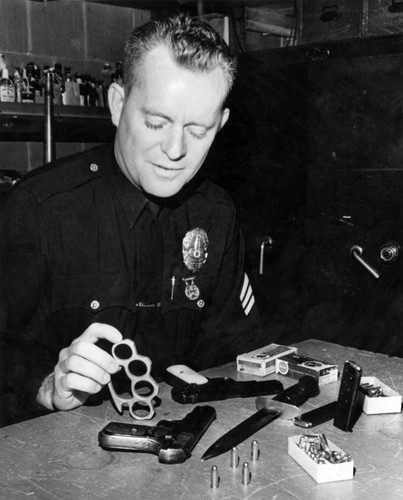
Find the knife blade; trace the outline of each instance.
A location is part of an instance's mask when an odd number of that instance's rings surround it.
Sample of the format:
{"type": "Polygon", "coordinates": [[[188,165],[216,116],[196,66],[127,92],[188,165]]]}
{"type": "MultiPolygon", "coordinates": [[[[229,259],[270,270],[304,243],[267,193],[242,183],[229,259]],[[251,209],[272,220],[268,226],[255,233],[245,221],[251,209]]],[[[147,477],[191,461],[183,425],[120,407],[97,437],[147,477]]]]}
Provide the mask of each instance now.
{"type": "Polygon", "coordinates": [[[238,444],[243,441],[256,432],[261,428],[282,415],[282,409],[270,410],[263,408],[255,413],[222,436],[206,450],[201,459],[203,461],[217,456],[231,449],[238,444]]]}
{"type": "Polygon", "coordinates": [[[202,461],[218,456],[228,451],[242,442],[263,427],[283,415],[283,413],[287,414],[287,418],[293,418],[297,415],[290,410],[301,405],[309,398],[315,396],[319,393],[318,384],[317,380],[310,376],[303,376],[297,383],[282,392],[269,401],[267,397],[261,397],[257,398],[256,403],[258,411],[222,436],[207,449],[201,458],[202,461]]]}

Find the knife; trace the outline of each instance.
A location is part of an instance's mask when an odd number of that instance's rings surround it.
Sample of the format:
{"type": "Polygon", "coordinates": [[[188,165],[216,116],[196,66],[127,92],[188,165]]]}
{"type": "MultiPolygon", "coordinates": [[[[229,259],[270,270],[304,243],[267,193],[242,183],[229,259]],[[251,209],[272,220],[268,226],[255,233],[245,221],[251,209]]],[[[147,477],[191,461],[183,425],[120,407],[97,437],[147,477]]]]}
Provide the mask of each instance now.
{"type": "Polygon", "coordinates": [[[300,378],[298,383],[281,392],[272,399],[263,396],[256,398],[256,404],[258,411],[222,436],[206,450],[201,459],[203,461],[220,455],[228,451],[242,442],[267,424],[280,417],[288,419],[293,419],[301,414],[300,410],[297,407],[302,405],[308,399],[319,394],[318,380],[310,376],[304,376],[300,378]]]}
{"type": "Polygon", "coordinates": [[[174,401],[183,404],[191,404],[221,400],[233,398],[247,398],[263,395],[276,395],[284,390],[283,385],[280,381],[276,380],[255,381],[257,380],[239,381],[228,377],[206,378],[185,365],[173,365],[168,367],[165,376],[165,382],[173,386],[171,396],[174,401]]]}

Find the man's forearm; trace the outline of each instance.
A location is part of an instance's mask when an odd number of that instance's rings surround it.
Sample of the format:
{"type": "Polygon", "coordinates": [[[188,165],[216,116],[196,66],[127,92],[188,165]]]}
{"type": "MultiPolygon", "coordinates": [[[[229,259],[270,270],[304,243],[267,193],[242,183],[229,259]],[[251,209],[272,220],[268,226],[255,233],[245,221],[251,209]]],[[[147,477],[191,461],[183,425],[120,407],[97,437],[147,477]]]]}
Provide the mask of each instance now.
{"type": "Polygon", "coordinates": [[[36,401],[45,407],[50,410],[54,410],[55,408],[53,404],[53,401],[55,385],[54,373],[51,373],[44,379],[41,385],[37,394],[36,401]]]}

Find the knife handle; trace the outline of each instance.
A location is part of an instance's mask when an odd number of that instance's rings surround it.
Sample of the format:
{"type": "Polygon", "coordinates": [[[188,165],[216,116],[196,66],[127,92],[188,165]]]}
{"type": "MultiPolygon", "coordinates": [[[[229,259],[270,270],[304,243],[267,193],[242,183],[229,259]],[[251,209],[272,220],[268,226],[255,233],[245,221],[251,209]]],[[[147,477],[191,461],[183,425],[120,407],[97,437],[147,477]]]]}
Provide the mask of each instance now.
{"type": "Polygon", "coordinates": [[[283,391],[283,384],[277,380],[257,381],[236,381],[230,378],[224,377],[218,378],[210,378],[207,383],[202,385],[190,384],[185,387],[174,387],[171,392],[172,399],[177,402],[183,404],[205,402],[223,400],[233,398],[244,398],[265,395],[278,394],[283,391]]]}
{"type": "Polygon", "coordinates": [[[294,418],[294,425],[305,428],[310,428],[314,427],[331,420],[334,419],[335,413],[337,406],[337,400],[332,402],[324,405],[304,413],[299,417],[294,418]]]}
{"type": "Polygon", "coordinates": [[[314,377],[306,375],[299,379],[298,383],[290,387],[279,394],[273,398],[273,401],[277,401],[299,407],[304,403],[311,397],[317,396],[319,393],[318,381],[314,377]]]}

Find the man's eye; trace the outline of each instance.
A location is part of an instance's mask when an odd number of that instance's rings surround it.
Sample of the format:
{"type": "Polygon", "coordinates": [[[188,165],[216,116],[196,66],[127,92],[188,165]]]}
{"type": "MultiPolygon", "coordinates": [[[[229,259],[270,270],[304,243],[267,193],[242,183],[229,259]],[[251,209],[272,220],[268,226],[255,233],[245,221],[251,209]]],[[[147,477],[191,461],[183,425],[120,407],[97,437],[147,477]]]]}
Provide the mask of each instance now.
{"type": "Polygon", "coordinates": [[[146,127],[153,130],[157,130],[162,128],[162,124],[153,124],[149,122],[146,121],[145,123],[146,127]]]}
{"type": "Polygon", "coordinates": [[[201,129],[199,130],[193,129],[189,129],[190,134],[197,139],[203,139],[206,135],[207,134],[206,130],[201,129]]]}

